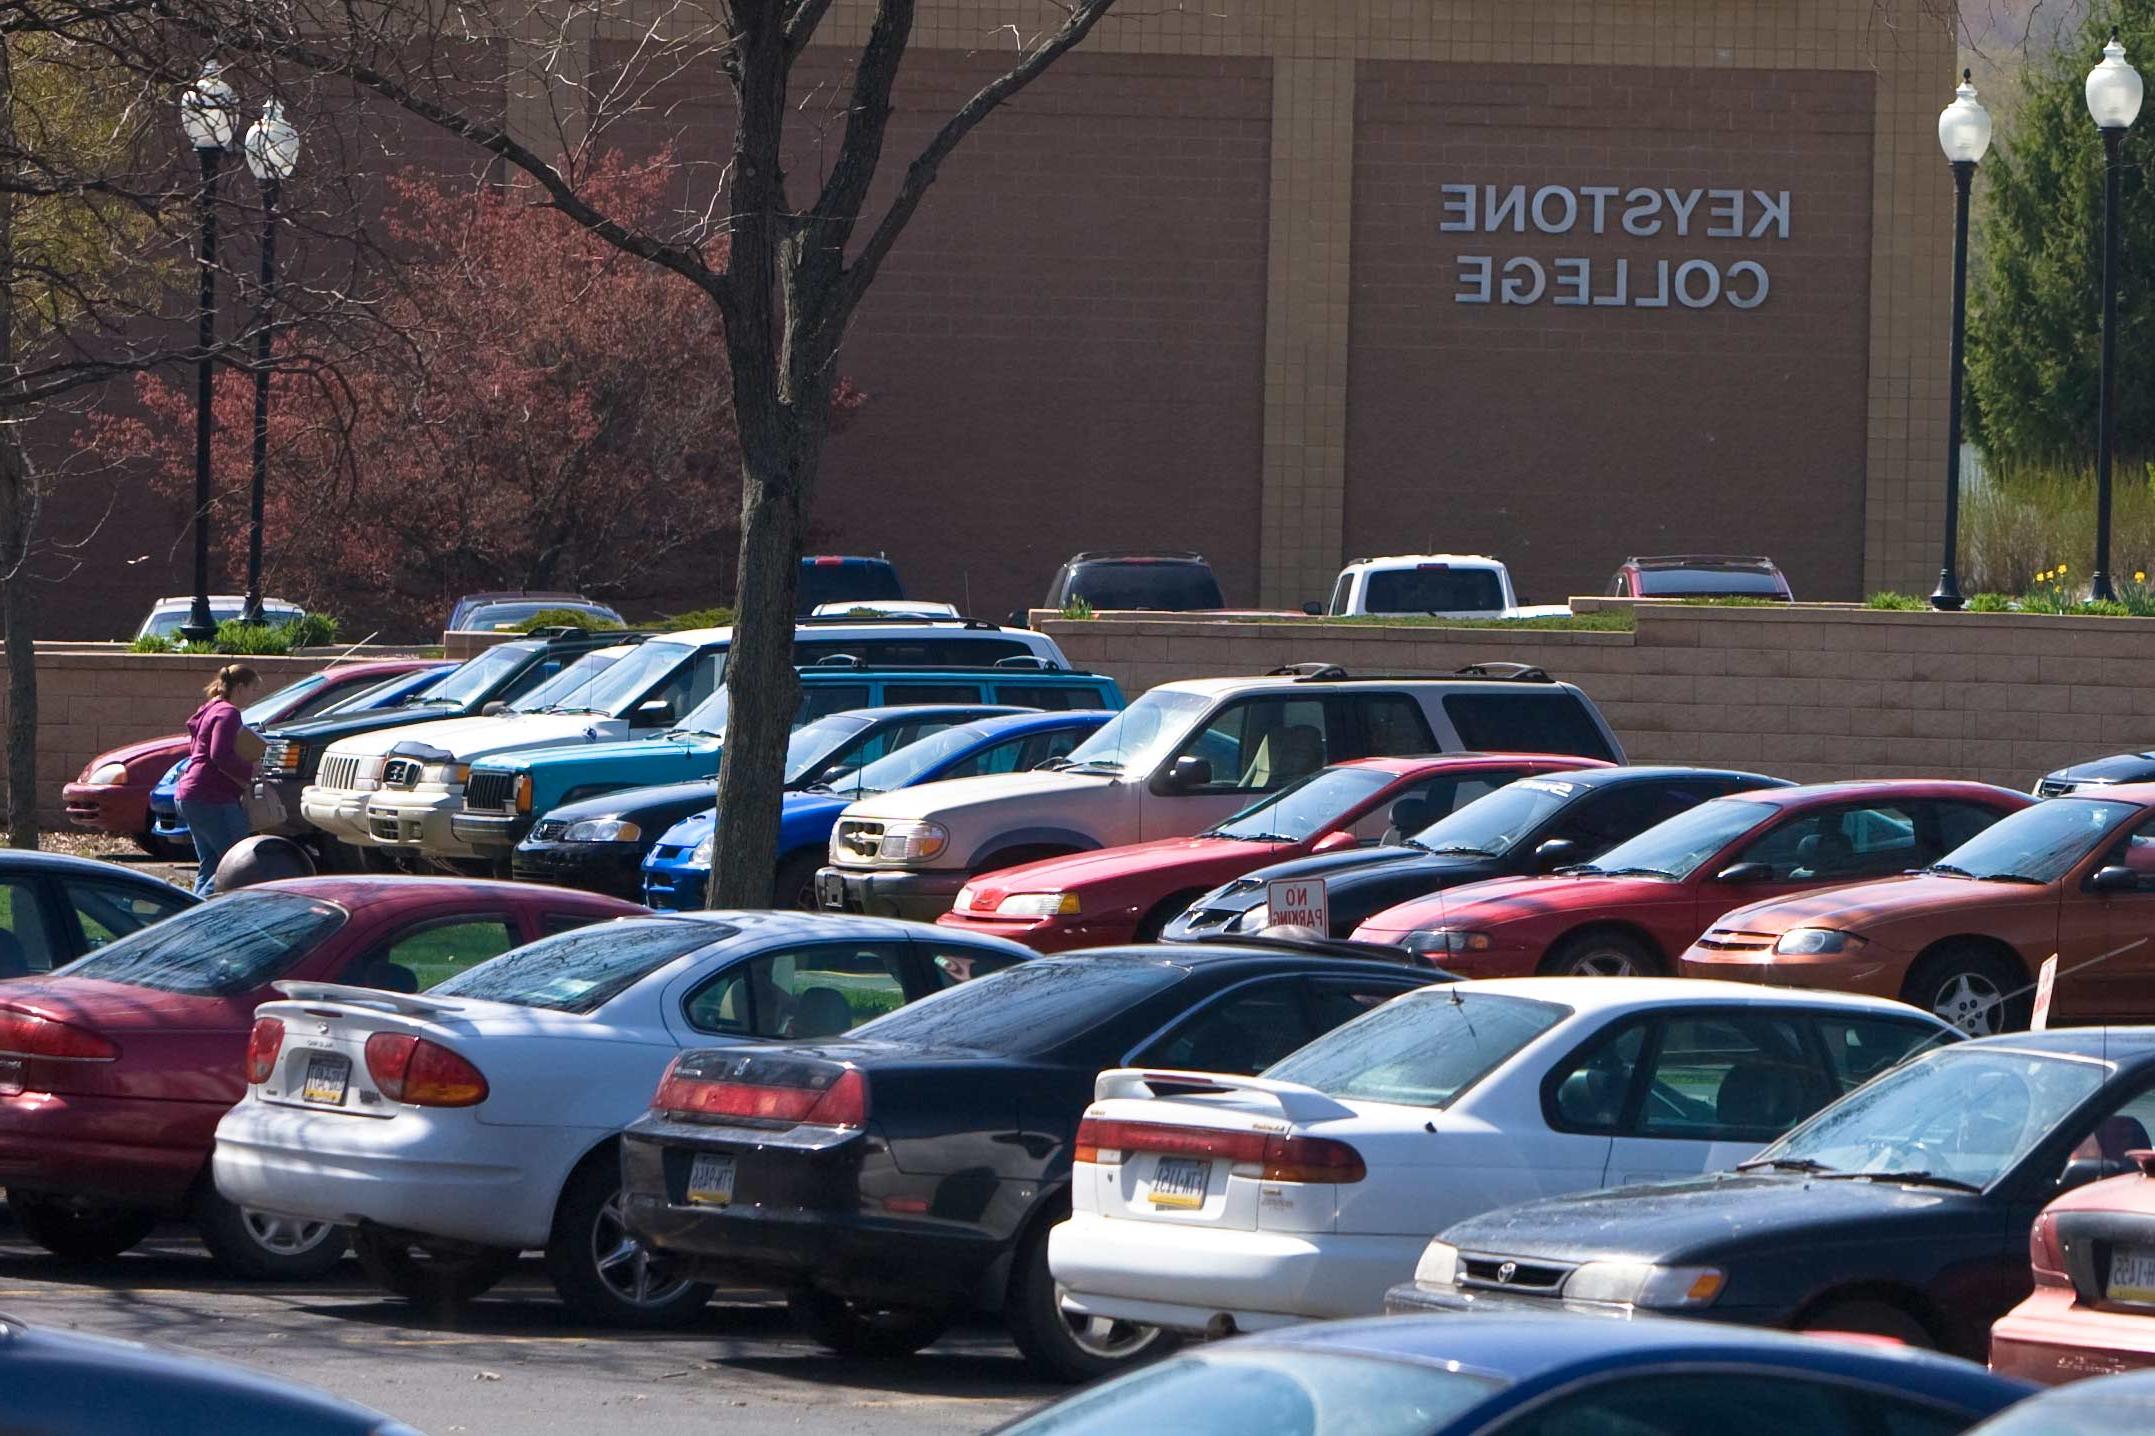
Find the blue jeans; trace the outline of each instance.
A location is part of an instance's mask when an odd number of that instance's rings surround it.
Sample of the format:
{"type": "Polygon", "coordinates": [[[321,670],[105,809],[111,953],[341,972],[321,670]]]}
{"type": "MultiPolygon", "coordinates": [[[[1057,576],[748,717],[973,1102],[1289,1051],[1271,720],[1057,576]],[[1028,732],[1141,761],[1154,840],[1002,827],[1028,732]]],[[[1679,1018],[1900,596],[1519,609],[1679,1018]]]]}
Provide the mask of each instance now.
{"type": "Polygon", "coordinates": [[[220,802],[181,798],[176,801],[180,815],[190,830],[198,857],[198,874],[194,887],[196,895],[206,898],[214,894],[216,869],[227,851],[251,834],[244,807],[237,802],[220,802]]]}

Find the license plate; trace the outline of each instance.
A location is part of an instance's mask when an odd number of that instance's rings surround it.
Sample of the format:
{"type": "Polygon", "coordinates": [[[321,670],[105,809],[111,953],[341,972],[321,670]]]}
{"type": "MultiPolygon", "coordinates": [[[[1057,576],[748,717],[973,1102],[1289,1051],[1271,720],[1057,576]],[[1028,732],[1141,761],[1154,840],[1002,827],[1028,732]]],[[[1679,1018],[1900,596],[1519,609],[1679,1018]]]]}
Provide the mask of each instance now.
{"type": "Polygon", "coordinates": [[[343,1105],[348,1084],[350,1069],[349,1061],[340,1055],[316,1055],[308,1057],[300,1095],[304,1101],[329,1105],[343,1105]]]}
{"type": "Polygon", "coordinates": [[[2155,1247],[2118,1246],[2111,1253],[2106,1295],[2109,1300],[2142,1304],[2155,1304],[2155,1247]]]}
{"type": "Polygon", "coordinates": [[[818,873],[816,880],[817,898],[819,906],[827,910],[843,910],[845,901],[845,891],[842,877],[834,873],[818,873]]]}
{"type": "Polygon", "coordinates": [[[1208,1161],[1179,1158],[1160,1158],[1156,1164],[1149,1192],[1150,1202],[1157,1207],[1193,1209],[1203,1206],[1211,1165],[1208,1161]]]}
{"type": "Polygon", "coordinates": [[[696,1206],[724,1207],[730,1205],[733,1199],[736,1163],[732,1154],[696,1154],[692,1162],[685,1194],[687,1203],[696,1206]]]}

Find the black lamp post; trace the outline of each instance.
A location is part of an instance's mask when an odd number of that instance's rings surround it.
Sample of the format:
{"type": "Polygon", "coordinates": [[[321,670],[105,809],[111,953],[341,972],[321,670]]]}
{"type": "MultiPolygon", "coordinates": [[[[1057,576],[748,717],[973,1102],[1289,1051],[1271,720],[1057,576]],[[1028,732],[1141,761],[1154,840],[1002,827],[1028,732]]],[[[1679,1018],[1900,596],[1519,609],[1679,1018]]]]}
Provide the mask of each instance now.
{"type": "Polygon", "coordinates": [[[275,258],[276,212],[282,185],[296,167],[300,139],[277,100],[266,101],[261,117],[247,134],[243,147],[247,165],[259,184],[263,202],[263,229],[261,241],[260,306],[257,324],[249,537],[243,622],[262,624],[262,551],[267,459],[269,396],[273,342],[271,323],[275,286],[275,258]]]}
{"type": "Polygon", "coordinates": [[[2105,188],[2102,269],[2102,331],[2099,387],[2096,550],[2090,597],[2097,601],[2116,599],[2109,574],[2111,534],[2112,474],[2116,421],[2115,386],[2121,153],[2125,133],[2137,117],[2143,98],[2143,79],[2125,62],[2125,51],[2114,28],[2101,60],[2085,79],[2085,95],[2089,113],[2101,132],[2105,148],[2105,188]]]}
{"type": "Polygon", "coordinates": [[[201,183],[198,200],[200,226],[196,459],[194,528],[194,589],[189,619],[178,631],[190,641],[205,642],[215,636],[216,624],[209,605],[209,516],[211,497],[211,443],[216,245],[215,186],[222,154],[234,138],[236,95],[221,78],[221,64],[207,60],[197,81],[180,95],[179,106],[183,131],[201,161],[201,183]]]}
{"type": "Polygon", "coordinates": [[[1938,610],[1957,611],[1964,602],[1956,577],[1965,350],[1968,229],[1973,175],[1991,140],[1992,126],[1988,113],[1978,101],[1970,72],[1965,70],[1954,101],[1939,115],[1938,136],[1954,177],[1956,198],[1946,473],[1944,546],[1940,578],[1930,601],[1938,610]]]}

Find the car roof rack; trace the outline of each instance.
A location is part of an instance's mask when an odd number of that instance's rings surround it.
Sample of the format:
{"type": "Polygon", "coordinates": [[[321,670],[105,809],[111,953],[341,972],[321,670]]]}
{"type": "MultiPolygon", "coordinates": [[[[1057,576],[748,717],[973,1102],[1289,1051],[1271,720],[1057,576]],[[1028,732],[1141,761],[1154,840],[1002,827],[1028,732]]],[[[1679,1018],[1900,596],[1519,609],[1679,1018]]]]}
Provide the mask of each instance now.
{"type": "Polygon", "coordinates": [[[1626,558],[1625,563],[1633,565],[1677,566],[1710,564],[1717,565],[1749,565],[1777,567],[1769,556],[1755,555],[1697,553],[1693,554],[1637,555],[1626,558]]]}
{"type": "Polygon", "coordinates": [[[1242,934],[1216,931],[1194,936],[1191,941],[1201,946],[1248,947],[1274,951],[1370,960],[1432,971],[1439,980],[1458,980],[1455,975],[1439,969],[1432,969],[1404,949],[1382,944],[1314,935],[1298,935],[1281,932],[1242,934]]]}
{"type": "Polygon", "coordinates": [[[928,618],[913,616],[879,614],[874,616],[861,617],[840,615],[799,617],[794,621],[799,627],[896,625],[916,626],[929,625],[954,625],[970,630],[997,631],[1003,626],[979,619],[967,617],[955,618],[948,617],[928,618]]]}
{"type": "Polygon", "coordinates": [[[1077,552],[1069,558],[1068,563],[1114,559],[1139,559],[1208,562],[1201,553],[1185,550],[1118,549],[1102,549],[1077,552]]]}
{"type": "Polygon", "coordinates": [[[1542,667],[1507,661],[1485,661],[1467,665],[1450,673],[1404,672],[1351,673],[1337,664],[1314,662],[1287,664],[1267,671],[1261,676],[1291,678],[1299,682],[1394,681],[1431,681],[1454,679],[1552,683],[1557,681],[1542,667]]]}
{"type": "Polygon", "coordinates": [[[1484,661],[1466,665],[1455,671],[1460,677],[1546,683],[1555,681],[1545,668],[1511,661],[1484,661]]]}
{"type": "Polygon", "coordinates": [[[836,670],[882,673],[976,675],[1018,671],[1076,678],[1104,678],[1103,674],[1089,670],[1073,669],[1034,655],[1016,655],[989,663],[968,664],[960,662],[916,664],[871,662],[855,654],[840,653],[823,656],[812,662],[796,665],[797,671],[803,673],[836,670]]]}
{"type": "Polygon", "coordinates": [[[562,640],[590,636],[598,647],[614,643],[632,643],[654,636],[656,630],[644,629],[606,629],[588,628],[578,625],[561,625],[546,627],[512,635],[509,641],[521,639],[562,640]]]}

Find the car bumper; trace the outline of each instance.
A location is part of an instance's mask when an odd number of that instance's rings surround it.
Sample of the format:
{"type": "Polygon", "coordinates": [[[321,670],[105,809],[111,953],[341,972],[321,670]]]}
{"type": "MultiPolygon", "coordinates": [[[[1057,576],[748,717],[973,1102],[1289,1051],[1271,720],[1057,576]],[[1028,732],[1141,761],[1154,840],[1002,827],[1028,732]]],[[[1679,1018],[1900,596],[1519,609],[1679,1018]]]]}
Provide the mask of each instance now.
{"type": "Polygon", "coordinates": [[[848,869],[824,866],[817,874],[816,885],[819,906],[829,910],[931,922],[950,910],[968,875],[949,871],[916,872],[848,869]]]}
{"type": "Polygon", "coordinates": [[[1908,965],[1906,954],[1881,954],[1876,948],[1868,945],[1860,955],[1783,955],[1764,950],[1711,950],[1694,946],[1684,951],[1677,965],[1680,976],[1747,983],[1781,989],[1824,990],[1890,998],[1899,997],[1908,965]]]}
{"type": "Polygon", "coordinates": [[[298,811],[305,823],[340,841],[356,846],[373,846],[367,825],[366,806],[373,794],[369,791],[330,789],[307,785],[300,793],[298,811]]]}
{"type": "Polygon", "coordinates": [[[499,857],[509,855],[530,829],[533,821],[527,814],[476,813],[458,808],[450,812],[448,824],[452,837],[470,851],[488,856],[499,857]]]}
{"type": "Polygon", "coordinates": [[[1133,940],[1135,928],[1132,922],[1098,922],[1056,923],[1042,920],[978,918],[946,910],[935,918],[936,924],[973,934],[982,934],[1008,939],[1044,954],[1126,943],[1133,940]]]}
{"type": "Polygon", "coordinates": [[[1413,1270],[1428,1237],[1195,1229],[1186,1224],[1112,1219],[1080,1212],[1050,1231],[1049,1264],[1072,1310],[1195,1332],[1220,1331],[1224,1316],[1236,1331],[1260,1330],[1299,1321],[1371,1315],[1382,1310],[1388,1288],[1413,1270]]]}
{"type": "Polygon", "coordinates": [[[1388,1315],[1453,1314],[1539,1314],[1556,1313],[1597,1316],[1618,1321],[1635,1318],[1688,1317],[1735,1325],[1776,1326],[1783,1324],[1787,1314],[1778,1310],[1720,1305],[1692,1310],[1641,1309],[1630,1305],[1606,1302],[1584,1302],[1483,1290],[1463,1290],[1449,1286],[1438,1287],[1411,1280],[1391,1287],[1384,1295],[1383,1311],[1388,1315]]]}
{"type": "Polygon", "coordinates": [[[348,1225],[366,1222],[459,1241],[524,1248],[545,1246],[562,1180],[579,1156],[607,1135],[606,1130],[488,1126],[463,1113],[400,1112],[387,1120],[248,1102],[233,1108],[217,1129],[212,1170],[219,1193],[243,1207],[348,1225]]]}
{"type": "Polygon", "coordinates": [[[709,873],[706,868],[675,864],[647,866],[641,870],[642,886],[640,901],[655,910],[672,911],[694,911],[706,906],[709,873]]]}
{"type": "Polygon", "coordinates": [[[51,1094],[32,1091],[0,1099],[0,1187],[143,1207],[174,1209],[182,1205],[209,1156],[216,1124],[226,1107],[222,1104],[51,1094]]]}
{"type": "Polygon", "coordinates": [[[633,842],[539,843],[524,841],[513,850],[512,871],[515,878],[619,896],[636,902],[644,897],[643,844],[633,842]]]}
{"type": "Polygon", "coordinates": [[[452,832],[451,820],[462,808],[461,793],[422,794],[406,791],[369,795],[365,804],[367,836],[373,846],[419,850],[445,856],[482,856],[452,832]]]}
{"type": "Polygon", "coordinates": [[[149,826],[148,799],[150,790],[145,787],[105,786],[71,783],[62,788],[63,803],[68,820],[73,827],[134,838],[147,831],[149,826]]]}
{"type": "Polygon", "coordinates": [[[2075,1292],[2068,1288],[2037,1288],[2027,1299],[1996,1322],[1991,1329],[1990,1364],[1994,1371],[2051,1386],[2094,1376],[2155,1367],[2155,1320],[2145,1314],[2101,1311],[2078,1305],[2075,1292]]]}

